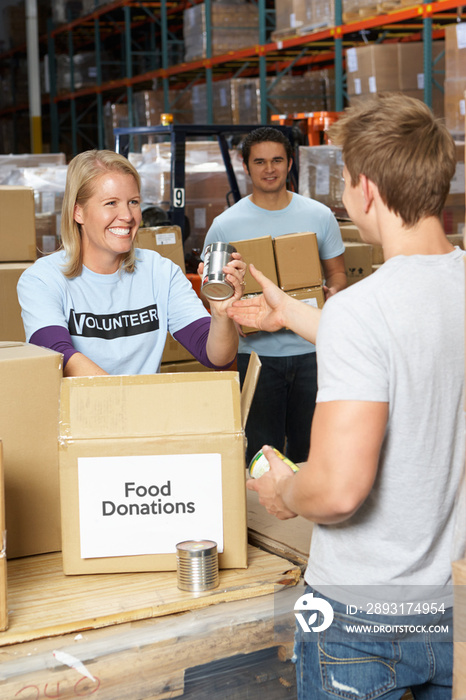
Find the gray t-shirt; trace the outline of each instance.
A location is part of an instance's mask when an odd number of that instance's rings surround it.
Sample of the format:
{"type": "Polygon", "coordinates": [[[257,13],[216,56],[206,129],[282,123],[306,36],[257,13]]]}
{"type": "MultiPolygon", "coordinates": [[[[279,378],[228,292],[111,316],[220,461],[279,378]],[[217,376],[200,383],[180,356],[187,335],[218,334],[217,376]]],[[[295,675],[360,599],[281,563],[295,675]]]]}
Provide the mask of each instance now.
{"type": "Polygon", "coordinates": [[[389,402],[389,418],[375,483],[367,499],[353,517],[337,525],[321,525],[314,527],[306,581],[318,590],[329,585],[338,587],[334,599],[347,602],[345,592],[352,586],[375,586],[385,584],[401,586],[435,586],[446,595],[451,577],[451,561],[464,555],[466,532],[463,489],[465,466],[464,412],[464,341],[465,293],[463,252],[458,247],[451,254],[426,256],[398,256],[389,260],[374,274],[331,298],[324,308],[317,338],[318,379],[318,402],[342,400],[389,402]]]}

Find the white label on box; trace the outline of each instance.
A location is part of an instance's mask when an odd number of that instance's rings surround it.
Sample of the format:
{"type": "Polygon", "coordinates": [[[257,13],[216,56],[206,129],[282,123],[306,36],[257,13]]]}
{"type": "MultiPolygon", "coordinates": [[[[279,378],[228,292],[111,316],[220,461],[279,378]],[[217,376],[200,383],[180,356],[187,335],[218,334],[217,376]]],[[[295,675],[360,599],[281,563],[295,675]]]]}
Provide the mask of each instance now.
{"type": "Polygon", "coordinates": [[[456,26],[458,49],[465,49],[466,47],[466,22],[462,22],[464,23],[458,23],[456,26]]]}
{"type": "Polygon", "coordinates": [[[223,551],[223,523],[221,455],[216,453],[204,454],[151,455],[78,458],[79,504],[81,558],[87,558],[175,553],[177,542],[195,539],[208,539],[216,541],[219,553],[223,551]]]}
{"type": "Polygon", "coordinates": [[[369,86],[369,92],[372,93],[376,93],[377,91],[376,80],[375,76],[370,76],[368,80],[369,86]]]}
{"type": "Polygon", "coordinates": [[[198,228],[205,229],[206,227],[206,208],[194,208],[194,228],[198,228]]]}
{"type": "Polygon", "coordinates": [[[358,71],[358,62],[356,50],[355,48],[349,48],[346,52],[346,66],[349,73],[358,71]]]}
{"type": "Polygon", "coordinates": [[[356,95],[360,95],[362,92],[361,83],[361,79],[359,78],[355,78],[354,81],[355,93],[356,95]]]}
{"type": "Polygon", "coordinates": [[[418,73],[417,76],[417,86],[419,90],[424,89],[424,83],[425,85],[424,77],[424,73],[418,73]]]}
{"type": "Polygon", "coordinates": [[[302,299],[301,301],[306,304],[314,307],[318,308],[318,306],[317,299],[313,298],[311,299],[302,299]]]}
{"type": "Polygon", "coordinates": [[[227,93],[225,88],[221,88],[220,91],[220,101],[221,107],[226,107],[228,104],[227,97],[227,93]]]}
{"type": "Polygon", "coordinates": [[[457,162],[454,175],[450,183],[450,194],[461,194],[465,192],[465,162],[457,162]]]}
{"type": "Polygon", "coordinates": [[[296,17],[295,13],[291,13],[290,16],[290,27],[293,27],[293,29],[296,25],[296,17]]]}
{"type": "Polygon", "coordinates": [[[328,195],[330,191],[330,169],[329,164],[318,164],[316,168],[316,189],[315,191],[316,195],[328,195]]]}
{"type": "Polygon", "coordinates": [[[459,106],[460,114],[463,116],[465,116],[465,105],[466,101],[463,99],[459,101],[459,106]]]}
{"type": "Polygon", "coordinates": [[[155,235],[156,243],[158,245],[165,245],[169,244],[172,245],[176,244],[176,236],[175,232],[166,232],[164,233],[160,233],[155,235]]]}

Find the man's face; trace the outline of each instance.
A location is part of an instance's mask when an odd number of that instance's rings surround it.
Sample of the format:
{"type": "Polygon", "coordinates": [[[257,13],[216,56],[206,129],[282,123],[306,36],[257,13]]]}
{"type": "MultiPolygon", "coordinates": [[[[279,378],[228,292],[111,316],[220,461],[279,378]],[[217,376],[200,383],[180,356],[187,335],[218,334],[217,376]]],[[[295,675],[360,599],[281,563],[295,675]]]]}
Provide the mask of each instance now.
{"type": "Polygon", "coordinates": [[[248,165],[243,164],[244,169],[250,176],[254,190],[264,193],[277,193],[286,188],[286,184],[287,176],[293,161],[288,162],[285,148],[283,144],[270,141],[266,141],[261,143],[255,144],[251,147],[248,165]]]}

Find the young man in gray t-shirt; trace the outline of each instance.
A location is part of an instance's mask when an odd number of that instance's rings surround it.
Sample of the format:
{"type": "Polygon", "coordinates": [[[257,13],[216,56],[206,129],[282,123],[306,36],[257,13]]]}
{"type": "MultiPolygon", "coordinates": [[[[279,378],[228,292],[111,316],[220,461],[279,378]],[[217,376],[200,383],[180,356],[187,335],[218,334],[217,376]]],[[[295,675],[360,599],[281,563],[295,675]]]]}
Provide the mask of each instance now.
{"type": "MultiPolygon", "coordinates": [[[[452,681],[452,606],[451,561],[464,556],[466,531],[464,512],[464,267],[463,252],[447,240],[440,219],[456,164],[454,140],[423,102],[400,95],[382,95],[347,110],[331,131],[332,142],[343,147],[345,190],[343,201],[365,242],[383,245],[385,263],[376,273],[329,299],[323,310],[317,334],[318,392],[309,457],[296,475],[267,446],[264,451],[272,467],[261,479],[248,481],[247,487],[258,492],[261,503],[281,520],[298,514],[316,522],[305,580],[309,587],[294,607],[311,615],[297,615],[297,674],[299,698],[366,697],[401,698],[407,687],[430,698],[450,698],[452,681]]],[[[262,329],[284,325],[312,340],[317,326],[316,311],[301,309],[261,275],[264,293],[253,308],[245,301],[230,311],[236,321],[253,323],[262,329]]]]}

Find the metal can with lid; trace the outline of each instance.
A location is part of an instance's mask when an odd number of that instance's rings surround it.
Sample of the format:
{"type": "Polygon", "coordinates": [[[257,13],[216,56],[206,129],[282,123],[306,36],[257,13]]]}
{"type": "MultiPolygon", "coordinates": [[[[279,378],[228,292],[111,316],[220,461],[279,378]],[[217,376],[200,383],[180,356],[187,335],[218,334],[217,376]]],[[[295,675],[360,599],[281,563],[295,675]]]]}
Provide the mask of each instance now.
{"type": "MultiPolygon", "coordinates": [[[[251,478],[259,478],[270,469],[270,465],[261,448],[253,457],[249,465],[249,474],[251,478]]],[[[299,467],[285,456],[278,450],[272,446],[273,452],[281,459],[295,472],[299,471],[299,467]]]]}
{"type": "Polygon", "coordinates": [[[223,269],[232,259],[232,253],[236,252],[236,248],[228,243],[216,242],[206,246],[201,291],[206,298],[213,301],[221,301],[230,298],[234,293],[234,288],[226,279],[223,269]]]}
{"type": "Polygon", "coordinates": [[[181,542],[176,545],[177,575],[177,584],[178,588],[185,591],[200,592],[210,590],[217,587],[219,583],[218,558],[217,547],[216,542],[209,540],[190,540],[181,542]]]}

